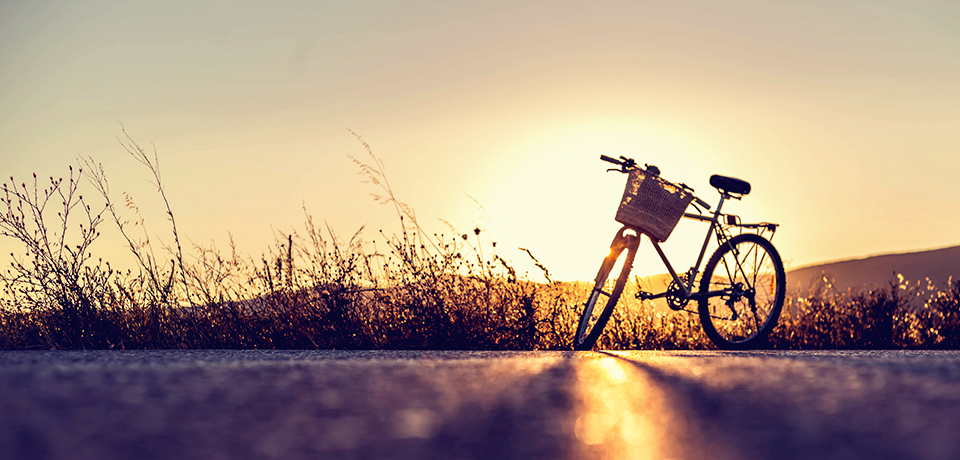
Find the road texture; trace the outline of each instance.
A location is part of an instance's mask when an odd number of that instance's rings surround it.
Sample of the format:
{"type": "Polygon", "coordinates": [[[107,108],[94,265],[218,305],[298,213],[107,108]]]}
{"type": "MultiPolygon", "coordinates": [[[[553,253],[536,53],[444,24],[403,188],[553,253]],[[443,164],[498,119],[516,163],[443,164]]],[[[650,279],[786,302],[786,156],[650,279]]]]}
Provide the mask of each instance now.
{"type": "Polygon", "coordinates": [[[755,458],[880,459],[960,459],[960,352],[565,352],[217,351],[0,352],[0,459],[92,459],[505,458],[751,459],[755,458]]]}

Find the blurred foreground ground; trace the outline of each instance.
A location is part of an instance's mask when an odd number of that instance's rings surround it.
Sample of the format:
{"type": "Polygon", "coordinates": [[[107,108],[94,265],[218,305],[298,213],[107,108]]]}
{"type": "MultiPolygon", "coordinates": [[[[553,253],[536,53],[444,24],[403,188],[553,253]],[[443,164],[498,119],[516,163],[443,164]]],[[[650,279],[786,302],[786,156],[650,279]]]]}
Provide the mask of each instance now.
{"type": "Polygon", "coordinates": [[[0,458],[60,459],[261,458],[587,458],[688,459],[702,458],[947,459],[960,457],[960,352],[861,351],[819,352],[604,352],[254,351],[188,351],[0,352],[0,458]]]}

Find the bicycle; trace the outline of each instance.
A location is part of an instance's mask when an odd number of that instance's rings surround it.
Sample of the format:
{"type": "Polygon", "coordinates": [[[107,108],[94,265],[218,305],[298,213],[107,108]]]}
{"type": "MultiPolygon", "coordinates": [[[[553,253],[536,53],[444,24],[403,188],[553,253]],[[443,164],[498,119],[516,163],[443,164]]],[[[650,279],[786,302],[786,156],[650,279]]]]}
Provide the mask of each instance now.
{"type": "Polygon", "coordinates": [[[724,203],[732,199],[739,200],[751,191],[750,183],[733,177],[712,175],[709,182],[721,195],[713,213],[709,204],[693,195],[694,190],[685,184],[674,184],[660,177],[660,169],[647,163],[642,168],[632,159],[622,156],[618,159],[602,155],[599,159],[620,166],[607,170],[628,174],[628,179],[615,220],[623,225],[612,241],[609,254],[604,258],[581,316],[574,339],[574,350],[591,350],[600,337],[627,283],[642,235],[648,236],[672,279],[666,291],[654,294],[639,289],[635,296],[642,301],[664,298],[671,310],[697,313],[705,333],[718,348],[730,350],[760,347],[777,322],[785,299],[785,272],[779,253],[764,233],[769,232],[771,239],[779,223],[742,223],[737,215],[720,213],[724,203]],[[681,218],[710,223],[696,263],[684,274],[678,275],[660,246],[669,236],[681,218]],[[702,275],[698,272],[711,240],[714,235],[719,245],[707,262],[702,275]],[[698,301],[697,312],[686,308],[689,301],[698,301]],[[620,263],[619,275],[614,280],[609,277],[620,263]],[[606,301],[602,309],[595,308],[604,296],[606,301]],[[694,285],[699,278],[699,291],[694,292],[694,285]],[[685,212],[692,205],[698,213],[685,212]]]}

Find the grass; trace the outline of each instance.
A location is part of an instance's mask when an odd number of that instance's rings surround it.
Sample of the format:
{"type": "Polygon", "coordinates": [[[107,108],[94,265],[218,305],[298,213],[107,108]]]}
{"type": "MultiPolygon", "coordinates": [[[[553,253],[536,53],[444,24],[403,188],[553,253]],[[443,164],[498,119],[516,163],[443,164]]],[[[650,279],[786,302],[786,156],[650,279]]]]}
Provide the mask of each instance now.
{"type": "MultiPolygon", "coordinates": [[[[172,245],[155,244],[142,230],[137,210],[129,196],[115,204],[104,169],[90,157],[81,161],[83,168],[70,168],[68,178],[17,182],[14,178],[2,186],[0,235],[22,243],[22,253],[12,255],[9,267],[0,276],[0,349],[270,348],[275,349],[569,349],[580,307],[590,287],[585,283],[554,282],[541,264],[543,279],[519,275],[478,228],[465,234],[430,234],[421,227],[412,208],[397,199],[384,172],[384,165],[358,135],[369,156],[354,160],[364,180],[379,191],[373,198],[395,210],[399,231],[364,242],[362,229],[344,242],[329,226],[319,227],[308,213],[301,228],[282,234],[257,258],[240,255],[231,242],[228,252],[214,246],[182,248],[174,213],[166,196],[156,152],[148,153],[124,133],[121,145],[151,176],[166,208],[172,245]],[[118,228],[138,266],[124,272],[93,256],[91,248],[104,224],[118,228]],[[89,184],[98,195],[96,206],[81,196],[80,187],[89,184]]],[[[779,324],[770,337],[770,347],[785,349],[858,348],[957,348],[960,344],[960,280],[940,290],[896,280],[881,290],[839,292],[824,281],[806,297],[789,296],[779,324]]],[[[625,295],[597,346],[609,349],[711,349],[695,315],[661,311],[625,295]]]]}

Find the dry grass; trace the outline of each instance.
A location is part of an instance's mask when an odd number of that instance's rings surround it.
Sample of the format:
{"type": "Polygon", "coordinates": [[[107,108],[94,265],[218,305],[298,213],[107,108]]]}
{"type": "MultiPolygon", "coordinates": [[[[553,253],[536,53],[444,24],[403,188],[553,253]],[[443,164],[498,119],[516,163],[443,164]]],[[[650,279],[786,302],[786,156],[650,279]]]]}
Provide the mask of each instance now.
{"type": "MultiPolygon", "coordinates": [[[[156,153],[149,155],[125,133],[121,142],[131,156],[148,170],[166,207],[173,245],[156,247],[148,238],[135,236],[139,222],[123,216],[136,211],[128,196],[121,205],[114,203],[104,170],[90,158],[83,161],[83,171],[71,168],[69,178],[4,184],[0,221],[0,234],[24,245],[0,278],[0,349],[283,348],[372,349],[569,349],[580,306],[590,287],[585,283],[553,283],[542,264],[546,282],[521,277],[479,230],[459,235],[428,234],[420,226],[412,209],[395,198],[381,163],[358,135],[369,156],[355,161],[365,181],[378,189],[375,199],[395,209],[399,231],[364,242],[362,229],[344,242],[328,227],[319,228],[307,213],[303,227],[282,235],[257,258],[240,256],[231,243],[228,252],[212,247],[181,248],[174,215],[165,195],[156,153]],[[90,249],[104,223],[113,223],[123,236],[138,265],[135,270],[119,271],[92,256],[90,249]],[[103,201],[92,207],[78,194],[84,176],[103,201]]],[[[887,288],[870,292],[838,292],[824,284],[807,298],[791,297],[769,343],[775,348],[957,348],[960,344],[960,282],[954,281],[943,290],[894,282],[887,288]]],[[[609,349],[710,349],[695,314],[661,311],[625,295],[597,346],[609,349]]]]}
{"type": "Polygon", "coordinates": [[[778,328],[774,330],[770,339],[771,345],[777,348],[806,349],[851,349],[864,348],[879,349],[902,348],[960,348],[960,280],[949,279],[947,286],[941,289],[931,284],[914,285],[900,278],[891,280],[886,287],[867,291],[852,289],[841,291],[834,289],[826,279],[817,286],[808,297],[789,296],[778,328]]]}

